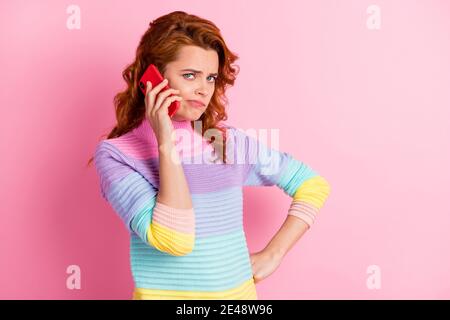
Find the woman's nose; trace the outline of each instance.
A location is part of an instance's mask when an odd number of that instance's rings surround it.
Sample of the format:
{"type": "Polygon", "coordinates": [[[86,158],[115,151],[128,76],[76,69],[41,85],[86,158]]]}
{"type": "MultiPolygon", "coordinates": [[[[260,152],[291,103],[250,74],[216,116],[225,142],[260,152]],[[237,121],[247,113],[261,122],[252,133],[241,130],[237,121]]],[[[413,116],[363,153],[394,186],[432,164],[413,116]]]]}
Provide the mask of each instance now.
{"type": "Polygon", "coordinates": [[[197,93],[199,93],[205,96],[208,94],[209,87],[208,86],[209,84],[207,80],[205,79],[199,83],[199,87],[197,89],[197,93]]]}
{"type": "Polygon", "coordinates": [[[206,96],[207,94],[207,89],[203,87],[199,88],[197,88],[196,93],[198,94],[202,94],[200,95],[206,96]]]}

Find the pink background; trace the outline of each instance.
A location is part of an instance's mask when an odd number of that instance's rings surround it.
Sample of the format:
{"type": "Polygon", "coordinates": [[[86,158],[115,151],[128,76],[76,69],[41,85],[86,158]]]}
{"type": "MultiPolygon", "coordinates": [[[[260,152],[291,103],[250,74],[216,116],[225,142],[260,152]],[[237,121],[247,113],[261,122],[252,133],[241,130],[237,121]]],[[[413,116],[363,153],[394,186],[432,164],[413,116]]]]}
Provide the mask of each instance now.
{"type": "MultiPolygon", "coordinates": [[[[210,19],[219,26],[229,47],[241,57],[237,62],[241,69],[235,87],[229,90],[229,124],[243,128],[280,129],[280,148],[310,165],[330,182],[331,192],[314,225],[288,254],[279,269],[256,286],[261,299],[450,299],[450,203],[449,198],[450,164],[450,5],[448,1],[254,1],[58,1],[0,1],[1,125],[0,299],[130,299],[133,287],[128,255],[129,237],[120,220],[101,197],[94,167],[84,167],[101,135],[109,131],[114,123],[112,97],[125,86],[120,72],[133,59],[138,42],[151,20],[175,10],[183,10],[210,19]],[[68,30],[66,9],[71,3],[81,7],[81,30],[68,30]],[[366,8],[373,3],[381,8],[381,30],[368,30],[366,8]],[[68,290],[66,268],[73,264],[81,267],[81,290],[68,290]],[[366,284],[369,265],[378,265],[381,271],[381,289],[369,289],[366,284]]],[[[290,200],[279,188],[245,188],[244,223],[250,252],[261,250],[285,219],[290,200]]]]}

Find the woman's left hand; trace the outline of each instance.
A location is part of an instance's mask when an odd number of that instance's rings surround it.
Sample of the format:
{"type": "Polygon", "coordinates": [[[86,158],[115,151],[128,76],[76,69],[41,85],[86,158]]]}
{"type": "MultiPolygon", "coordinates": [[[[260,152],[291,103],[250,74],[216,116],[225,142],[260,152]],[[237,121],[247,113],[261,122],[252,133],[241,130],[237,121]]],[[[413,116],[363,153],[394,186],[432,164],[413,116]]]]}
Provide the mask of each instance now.
{"type": "Polygon", "coordinates": [[[255,284],[266,278],[276,270],[282,261],[282,257],[265,250],[263,250],[256,253],[251,254],[250,257],[252,266],[253,276],[255,284]]]}

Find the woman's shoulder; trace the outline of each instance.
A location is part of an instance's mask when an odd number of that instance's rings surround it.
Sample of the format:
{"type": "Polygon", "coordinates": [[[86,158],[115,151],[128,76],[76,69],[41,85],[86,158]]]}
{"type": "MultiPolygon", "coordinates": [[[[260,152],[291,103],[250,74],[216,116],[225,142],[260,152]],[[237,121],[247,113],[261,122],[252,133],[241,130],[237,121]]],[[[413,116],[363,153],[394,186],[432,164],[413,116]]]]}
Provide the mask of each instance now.
{"type": "Polygon", "coordinates": [[[97,151],[108,153],[117,159],[120,159],[128,163],[135,163],[139,161],[146,161],[158,158],[158,146],[148,142],[147,140],[140,138],[134,134],[131,131],[121,136],[115,138],[105,139],[97,144],[97,151]]]}
{"type": "Polygon", "coordinates": [[[221,127],[225,130],[227,137],[230,135],[238,135],[245,134],[243,131],[234,125],[230,124],[222,124],[221,127]]]}
{"type": "Polygon", "coordinates": [[[107,159],[118,160],[124,157],[124,156],[120,149],[117,148],[112,140],[114,139],[103,139],[96,144],[94,155],[94,160],[97,164],[97,162],[101,162],[107,160],[107,159]]]}
{"type": "Polygon", "coordinates": [[[119,161],[129,163],[133,163],[132,158],[130,154],[133,150],[132,146],[136,144],[135,139],[130,134],[126,134],[119,137],[111,138],[104,139],[98,142],[95,148],[94,157],[95,158],[105,157],[112,158],[119,161]]]}
{"type": "Polygon", "coordinates": [[[241,128],[231,124],[227,124],[222,126],[226,129],[226,133],[227,139],[233,140],[233,142],[238,143],[242,143],[250,137],[253,136],[252,131],[253,130],[247,130],[243,128],[241,128]]]}
{"type": "Polygon", "coordinates": [[[120,154],[124,152],[120,148],[122,138],[121,140],[121,137],[117,137],[115,138],[108,138],[100,140],[97,144],[95,150],[96,148],[96,153],[99,152],[103,152],[120,154]]]}

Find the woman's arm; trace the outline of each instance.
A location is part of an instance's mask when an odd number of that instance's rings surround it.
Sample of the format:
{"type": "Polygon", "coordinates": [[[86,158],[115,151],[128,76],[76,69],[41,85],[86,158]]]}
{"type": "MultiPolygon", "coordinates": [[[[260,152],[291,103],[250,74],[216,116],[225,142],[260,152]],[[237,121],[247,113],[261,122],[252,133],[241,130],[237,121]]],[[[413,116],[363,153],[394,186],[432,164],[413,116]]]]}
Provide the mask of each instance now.
{"type": "Polygon", "coordinates": [[[145,99],[146,111],[146,121],[148,120],[152,129],[155,133],[157,139],[159,155],[159,174],[160,184],[157,198],[157,202],[175,209],[192,209],[193,205],[191,199],[190,193],[178,153],[173,142],[174,132],[172,123],[168,113],[169,106],[173,101],[182,99],[179,95],[179,90],[169,89],[161,91],[168,82],[168,78],[164,80],[153,88],[151,82],[147,81],[147,90],[145,99]]]}
{"type": "Polygon", "coordinates": [[[330,192],[330,187],[327,181],[322,177],[318,175],[309,179],[302,183],[293,196],[293,200],[286,219],[282,226],[263,250],[251,256],[253,270],[255,283],[265,278],[275,271],[286,254],[311,226],[313,224],[319,210],[323,205],[330,192]]]}
{"type": "Polygon", "coordinates": [[[309,228],[309,225],[301,219],[298,218],[292,215],[287,215],[286,219],[280,228],[267,245],[264,250],[269,254],[276,259],[281,260],[286,254],[293,246],[304,234],[309,228]]]}
{"type": "Polygon", "coordinates": [[[270,275],[277,269],[285,255],[302,236],[309,229],[309,225],[301,219],[292,215],[288,215],[283,224],[267,245],[262,251],[252,254],[251,255],[251,259],[254,282],[257,283],[270,275]]]}
{"type": "Polygon", "coordinates": [[[195,215],[189,189],[180,159],[172,139],[174,134],[173,127],[168,112],[168,107],[173,101],[183,99],[176,94],[180,91],[171,88],[160,92],[169,80],[166,79],[152,89],[151,83],[147,81],[147,91],[145,100],[146,108],[146,121],[148,120],[157,138],[159,155],[159,188],[155,203],[146,233],[147,241],[157,249],[177,256],[189,254],[193,250],[195,243],[195,215]]]}
{"type": "Polygon", "coordinates": [[[157,198],[157,201],[171,207],[181,209],[191,209],[193,206],[189,188],[185,176],[178,153],[176,151],[175,147],[172,142],[168,143],[162,144],[159,147],[159,162],[160,160],[159,168],[160,186],[157,198]]]}
{"type": "Polygon", "coordinates": [[[103,140],[97,147],[94,157],[94,161],[100,180],[100,187],[102,195],[109,203],[123,221],[129,232],[138,236],[142,242],[163,252],[177,256],[189,254],[193,250],[195,243],[195,216],[193,208],[189,209],[179,209],[157,202],[158,190],[157,185],[151,183],[131,165],[131,161],[124,161],[126,157],[117,146],[103,140]]]}
{"type": "Polygon", "coordinates": [[[189,189],[179,157],[173,144],[172,143],[159,145],[159,159],[160,187],[157,195],[152,217],[147,234],[147,241],[156,248],[161,251],[177,256],[189,254],[194,249],[195,241],[195,215],[189,189]]]}
{"type": "Polygon", "coordinates": [[[236,152],[243,152],[249,167],[243,178],[245,186],[277,186],[293,199],[285,221],[282,226],[263,250],[250,255],[255,283],[271,274],[278,266],[282,259],[290,249],[312,225],[317,214],[323,205],[330,192],[330,185],[320,174],[305,163],[294,158],[291,154],[269,147],[263,142],[239,129],[231,127],[231,141],[237,141],[236,152]]]}

